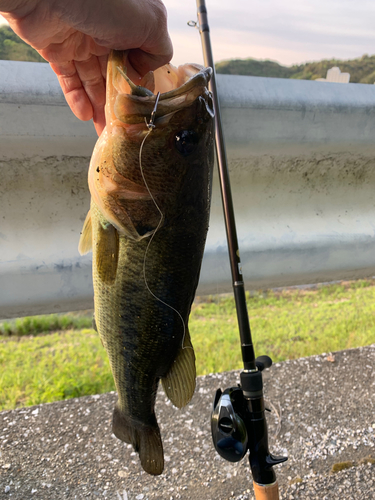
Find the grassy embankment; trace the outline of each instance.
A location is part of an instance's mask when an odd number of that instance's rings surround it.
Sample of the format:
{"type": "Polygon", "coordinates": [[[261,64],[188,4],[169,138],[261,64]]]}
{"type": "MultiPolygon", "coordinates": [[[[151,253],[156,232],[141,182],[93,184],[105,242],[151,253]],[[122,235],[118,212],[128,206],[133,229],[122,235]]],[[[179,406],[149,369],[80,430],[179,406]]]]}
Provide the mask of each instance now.
{"type": "MultiPolygon", "coordinates": [[[[105,352],[96,332],[91,328],[91,314],[81,315],[70,314],[63,316],[47,316],[22,319],[0,323],[0,409],[7,409],[114,390],[114,386],[105,352]]],[[[257,355],[269,354],[274,362],[375,343],[375,280],[362,280],[302,290],[291,289],[258,293],[249,297],[248,303],[255,346],[257,355]]],[[[198,301],[194,304],[189,324],[197,359],[197,373],[203,374],[241,368],[241,360],[234,304],[232,297],[212,297],[203,302],[198,301]]]]}

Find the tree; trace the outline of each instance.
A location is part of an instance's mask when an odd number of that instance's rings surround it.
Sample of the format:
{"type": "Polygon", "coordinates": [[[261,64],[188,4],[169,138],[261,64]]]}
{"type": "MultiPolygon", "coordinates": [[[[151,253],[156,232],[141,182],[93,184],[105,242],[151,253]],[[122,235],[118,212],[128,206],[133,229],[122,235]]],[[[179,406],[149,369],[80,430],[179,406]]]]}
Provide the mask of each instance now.
{"type": "Polygon", "coordinates": [[[37,51],[28,45],[15,34],[9,26],[5,25],[0,26],[0,59],[3,60],[26,61],[39,62],[45,62],[45,60],[39,55],[37,51]]]}

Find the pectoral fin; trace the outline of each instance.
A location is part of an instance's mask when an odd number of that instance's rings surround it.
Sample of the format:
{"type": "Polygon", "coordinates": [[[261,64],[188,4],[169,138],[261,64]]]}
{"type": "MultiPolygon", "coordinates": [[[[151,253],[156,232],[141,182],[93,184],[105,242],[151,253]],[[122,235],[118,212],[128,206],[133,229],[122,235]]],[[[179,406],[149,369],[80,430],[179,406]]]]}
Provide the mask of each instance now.
{"type": "Polygon", "coordinates": [[[181,408],[185,406],[191,399],[194,393],[195,387],[196,372],[195,363],[195,357],[194,350],[192,346],[188,329],[186,329],[184,343],[184,347],[180,350],[167,375],[161,379],[164,390],[167,396],[176,407],[181,408]]]}
{"type": "Polygon", "coordinates": [[[80,238],[78,248],[80,255],[84,255],[91,251],[92,249],[92,228],[91,215],[90,210],[89,210],[85,219],[80,238]]]}
{"type": "Polygon", "coordinates": [[[99,224],[96,241],[95,240],[96,250],[96,268],[100,279],[107,284],[111,284],[115,281],[117,269],[119,252],[119,238],[117,230],[110,224],[105,227],[104,228],[100,222],[99,224]]]}

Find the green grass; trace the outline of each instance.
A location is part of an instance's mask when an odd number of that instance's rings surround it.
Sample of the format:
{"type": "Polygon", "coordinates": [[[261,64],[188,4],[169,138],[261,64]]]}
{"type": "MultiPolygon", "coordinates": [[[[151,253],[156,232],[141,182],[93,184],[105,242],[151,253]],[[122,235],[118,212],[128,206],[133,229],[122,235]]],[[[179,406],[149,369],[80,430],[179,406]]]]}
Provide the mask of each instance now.
{"type": "Polygon", "coordinates": [[[34,337],[21,337],[5,340],[0,343],[0,405],[0,409],[6,409],[55,401],[90,394],[100,393],[115,390],[106,354],[95,331],[87,329],[82,329],[34,337]]]}
{"type": "MultiPolygon", "coordinates": [[[[375,281],[361,281],[324,286],[307,290],[287,289],[279,292],[271,291],[248,297],[248,306],[251,326],[256,355],[268,354],[275,362],[371,344],[375,342],[375,281]]],[[[197,370],[199,374],[242,368],[239,346],[239,338],[234,307],[232,298],[217,299],[194,306],[190,321],[190,328],[197,359],[197,370]]]]}
{"type": "MultiPolygon", "coordinates": [[[[77,314],[31,317],[0,323],[0,409],[8,409],[115,390],[106,355],[96,332],[90,328],[92,314],[87,312],[82,315],[77,314]]],[[[361,280],[302,290],[292,289],[264,292],[248,295],[248,307],[256,354],[271,356],[274,362],[375,343],[375,280],[361,280]]],[[[196,354],[198,375],[241,368],[240,346],[234,302],[232,298],[219,296],[197,301],[193,306],[189,326],[196,354]]]]}
{"type": "Polygon", "coordinates": [[[72,329],[76,329],[91,328],[93,321],[93,311],[83,311],[78,313],[57,314],[38,316],[31,316],[20,318],[14,320],[4,321],[0,323],[0,336],[11,336],[34,335],[47,332],[56,331],[60,331],[72,329]]]}

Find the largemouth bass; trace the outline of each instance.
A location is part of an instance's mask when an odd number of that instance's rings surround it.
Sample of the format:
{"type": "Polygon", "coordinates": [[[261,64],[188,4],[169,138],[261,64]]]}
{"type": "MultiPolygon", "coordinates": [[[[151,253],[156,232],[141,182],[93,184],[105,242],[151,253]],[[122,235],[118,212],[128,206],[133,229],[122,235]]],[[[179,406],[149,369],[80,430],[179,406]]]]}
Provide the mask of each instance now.
{"type": "Polygon", "coordinates": [[[189,402],[195,390],[195,357],[188,330],[188,318],[198,282],[209,219],[211,177],[213,161],[213,104],[207,86],[212,69],[193,65],[184,65],[176,68],[169,64],[145,76],[139,85],[134,85],[126,76],[127,52],[113,51],[109,59],[107,73],[106,126],[95,147],[89,169],[89,185],[91,196],[91,206],[83,228],[79,246],[81,254],[93,250],[93,275],[96,328],[108,355],[118,395],[113,415],[113,432],[121,440],[132,445],[139,455],[143,469],[150,474],[161,474],[164,466],[163,448],[154,408],[159,379],[172,403],[180,409],[189,402]]]}

